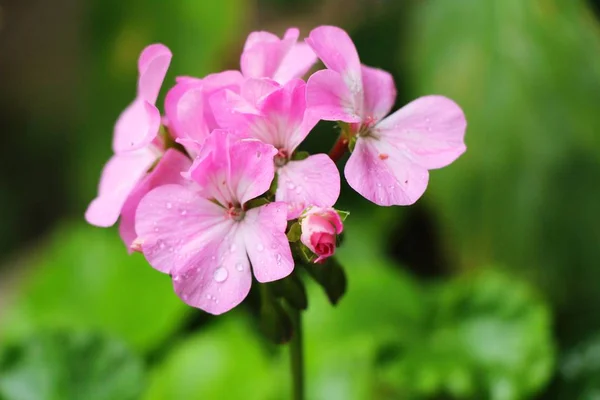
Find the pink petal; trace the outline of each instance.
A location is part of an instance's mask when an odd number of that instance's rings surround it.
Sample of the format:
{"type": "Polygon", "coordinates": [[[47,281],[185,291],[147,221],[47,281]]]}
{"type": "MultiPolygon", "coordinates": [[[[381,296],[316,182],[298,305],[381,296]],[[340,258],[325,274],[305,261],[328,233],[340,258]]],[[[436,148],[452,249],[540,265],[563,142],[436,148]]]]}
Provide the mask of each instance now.
{"type": "Polygon", "coordinates": [[[145,48],[142,52],[139,58],[138,63],[139,76],[138,81],[138,96],[143,98],[151,104],[155,104],[156,100],[172,58],[172,53],[167,47],[161,44],[154,44],[145,48]]]}
{"type": "Polygon", "coordinates": [[[246,249],[251,262],[255,278],[260,282],[268,282],[284,278],[293,271],[294,264],[289,243],[285,233],[287,225],[287,215],[285,203],[276,202],[260,207],[248,210],[242,222],[242,226],[246,249]]]}
{"type": "Polygon", "coordinates": [[[207,137],[210,131],[205,121],[204,115],[205,103],[205,96],[202,83],[178,83],[168,92],[165,101],[165,110],[170,126],[170,131],[175,137],[185,139],[190,139],[201,142],[207,137]]]}
{"type": "Polygon", "coordinates": [[[288,205],[288,219],[294,219],[298,217],[304,209],[310,206],[328,207],[333,206],[339,197],[340,189],[340,176],[335,164],[326,154],[317,154],[300,161],[291,161],[278,170],[278,188],[276,194],[276,200],[284,202],[288,205]]]}
{"type": "Polygon", "coordinates": [[[160,128],[161,118],[160,113],[154,105],[141,98],[137,98],[125,109],[119,117],[114,128],[113,147],[113,151],[118,154],[131,151],[138,150],[150,144],[156,137],[160,128]]]}
{"type": "Polygon", "coordinates": [[[216,123],[220,128],[227,129],[234,131],[241,136],[248,134],[249,125],[251,122],[251,116],[257,116],[261,113],[253,104],[240,95],[229,90],[223,90],[217,92],[210,97],[210,101],[211,109],[214,110],[214,116],[216,123]]]}
{"type": "Polygon", "coordinates": [[[204,102],[207,106],[204,107],[204,116],[205,122],[209,129],[211,131],[220,127],[217,123],[214,116],[214,109],[209,105],[211,104],[209,100],[212,95],[222,90],[227,90],[236,93],[240,93],[241,86],[245,79],[239,71],[231,70],[227,70],[221,72],[207,75],[203,80],[204,102]]]}
{"type": "Polygon", "coordinates": [[[240,93],[243,99],[244,99],[256,109],[262,103],[266,96],[281,87],[278,83],[268,78],[255,79],[249,78],[241,86],[241,91],[240,93]]]}
{"type": "Polygon", "coordinates": [[[188,170],[191,164],[190,159],[180,152],[173,149],[168,149],[153,170],[142,179],[128,197],[122,209],[119,230],[122,239],[129,250],[132,243],[138,236],[135,230],[135,215],[137,207],[141,199],[151,190],[159,186],[172,183],[180,184],[184,185],[185,181],[180,172],[188,170]]]}
{"type": "Polygon", "coordinates": [[[379,121],[389,113],[394,104],[396,96],[396,90],[393,78],[391,74],[383,70],[362,65],[362,77],[364,88],[364,115],[362,116],[364,121],[371,121],[375,122],[379,121]]]}
{"type": "Polygon", "coordinates": [[[317,61],[317,57],[312,48],[305,43],[296,43],[284,57],[273,77],[274,80],[282,84],[284,84],[293,79],[303,77],[308,71],[317,61]]]}
{"type": "Polygon", "coordinates": [[[406,152],[412,161],[424,168],[431,169],[440,168],[448,165],[458,158],[466,149],[464,142],[464,137],[466,126],[466,120],[464,114],[459,106],[451,100],[442,96],[424,96],[410,103],[383,120],[374,129],[375,134],[382,137],[401,151],[406,152]]]}
{"type": "Polygon", "coordinates": [[[167,184],[153,189],[143,197],[138,206],[135,218],[135,230],[142,244],[143,253],[151,266],[162,272],[177,275],[185,272],[189,265],[189,261],[193,259],[212,242],[220,242],[233,227],[234,222],[228,218],[224,208],[200,196],[198,191],[192,187],[173,184],[167,184]]]}
{"type": "Polygon", "coordinates": [[[214,130],[207,139],[196,161],[190,170],[190,176],[201,186],[204,196],[215,199],[224,206],[235,205],[242,205],[249,200],[258,196],[267,191],[274,177],[274,170],[273,157],[278,151],[273,147],[256,140],[242,140],[226,131],[214,130]]]}
{"type": "Polygon", "coordinates": [[[281,40],[274,35],[267,32],[254,32],[249,36],[240,60],[242,74],[246,77],[251,78],[273,78],[286,54],[288,53],[296,42],[298,37],[298,33],[297,29],[293,28],[287,31],[285,37],[281,40]]]}
{"type": "Polygon", "coordinates": [[[236,232],[236,226],[227,236],[213,240],[205,245],[187,264],[185,270],[181,273],[173,276],[173,283],[176,293],[188,304],[215,315],[221,314],[233,308],[242,302],[249,292],[252,280],[248,258],[245,249],[244,237],[236,232]]]}
{"type": "Polygon", "coordinates": [[[97,226],[106,227],[113,225],[117,220],[124,204],[127,198],[136,185],[157,158],[157,153],[148,148],[145,148],[140,150],[119,155],[114,155],[107,163],[102,172],[99,187],[99,194],[90,204],[85,214],[85,218],[89,223],[97,226]]]}
{"type": "Polygon", "coordinates": [[[348,87],[339,73],[332,70],[321,70],[313,74],[307,82],[306,97],[307,106],[311,111],[315,115],[324,120],[337,121],[342,121],[350,123],[356,123],[361,122],[361,108],[357,103],[354,96],[350,91],[348,87]]]}
{"type": "Polygon", "coordinates": [[[337,27],[331,26],[321,26],[312,30],[306,41],[312,48],[316,54],[323,62],[327,68],[341,74],[344,81],[353,93],[357,93],[362,91],[361,73],[361,66],[357,51],[355,46],[348,34],[343,30],[337,27]]]}
{"type": "Polygon", "coordinates": [[[256,31],[250,33],[244,45],[243,50],[245,51],[250,49],[256,45],[260,43],[276,43],[280,41],[279,37],[272,33],[264,31],[256,31]]]}
{"type": "Polygon", "coordinates": [[[355,148],[345,167],[345,175],[349,185],[367,199],[381,206],[400,205],[411,205],[419,199],[427,187],[429,175],[427,169],[413,162],[407,154],[381,138],[358,138],[355,148]]]}

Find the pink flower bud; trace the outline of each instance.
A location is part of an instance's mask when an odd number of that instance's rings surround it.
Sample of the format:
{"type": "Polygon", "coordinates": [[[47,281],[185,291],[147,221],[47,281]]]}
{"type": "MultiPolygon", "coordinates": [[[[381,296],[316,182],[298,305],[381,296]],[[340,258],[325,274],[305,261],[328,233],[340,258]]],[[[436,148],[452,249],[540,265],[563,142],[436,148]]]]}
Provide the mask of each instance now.
{"type": "Polygon", "coordinates": [[[334,208],[330,208],[312,207],[307,209],[301,219],[301,227],[302,231],[301,238],[302,243],[318,256],[314,263],[318,263],[323,261],[335,253],[337,235],[343,231],[343,226],[341,218],[334,208]]]}

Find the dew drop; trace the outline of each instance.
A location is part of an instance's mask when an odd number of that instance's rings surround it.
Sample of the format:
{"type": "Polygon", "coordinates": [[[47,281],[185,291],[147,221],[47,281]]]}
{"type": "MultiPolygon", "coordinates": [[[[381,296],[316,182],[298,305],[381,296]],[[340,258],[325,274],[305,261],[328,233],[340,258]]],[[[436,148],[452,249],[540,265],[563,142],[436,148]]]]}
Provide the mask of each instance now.
{"type": "Polygon", "coordinates": [[[242,272],[244,268],[242,263],[237,263],[236,265],[236,269],[241,272],[241,270],[242,272]]]}
{"type": "Polygon", "coordinates": [[[290,182],[287,183],[287,187],[289,190],[293,190],[295,187],[294,183],[290,182]]]}
{"type": "Polygon", "coordinates": [[[305,181],[308,181],[308,176],[306,175],[304,175],[303,178],[305,181]]]}
{"type": "Polygon", "coordinates": [[[220,283],[225,281],[227,279],[228,275],[228,273],[226,269],[222,267],[220,267],[216,269],[213,274],[213,278],[216,282],[220,283]]]}
{"type": "Polygon", "coordinates": [[[164,242],[160,242],[159,247],[161,248],[159,249],[163,249],[165,248],[165,244],[164,242]]]}
{"type": "Polygon", "coordinates": [[[230,249],[229,247],[230,252],[234,252],[236,248],[236,245],[235,244],[231,244],[230,249]]]}
{"type": "Polygon", "coordinates": [[[259,243],[256,248],[257,248],[258,251],[263,251],[264,249],[264,248],[263,244],[259,243]]]}
{"type": "Polygon", "coordinates": [[[377,185],[377,187],[381,187],[382,185],[382,184],[378,182],[377,185]]]}
{"type": "Polygon", "coordinates": [[[155,232],[159,232],[159,228],[157,227],[155,227],[154,230],[155,232]]]}
{"type": "Polygon", "coordinates": [[[295,191],[297,193],[295,194],[300,194],[302,191],[303,190],[301,186],[298,186],[295,191]]]}
{"type": "Polygon", "coordinates": [[[281,254],[277,254],[276,257],[276,259],[277,265],[281,265],[281,254]]]}
{"type": "Polygon", "coordinates": [[[171,204],[173,203],[169,202],[166,204],[167,209],[171,209],[173,205],[171,204]]]}
{"type": "Polygon", "coordinates": [[[212,299],[212,296],[209,294],[207,294],[206,297],[209,301],[210,300],[212,299]]]}
{"type": "Polygon", "coordinates": [[[183,216],[185,216],[187,214],[187,210],[181,210],[180,214],[183,216]]]}

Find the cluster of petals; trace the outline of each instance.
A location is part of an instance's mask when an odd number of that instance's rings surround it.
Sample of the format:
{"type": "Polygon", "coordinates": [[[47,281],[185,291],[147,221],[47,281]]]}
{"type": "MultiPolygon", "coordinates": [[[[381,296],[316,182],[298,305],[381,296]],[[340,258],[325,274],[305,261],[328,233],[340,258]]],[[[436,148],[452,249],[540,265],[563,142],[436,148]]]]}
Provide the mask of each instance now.
{"type": "Polygon", "coordinates": [[[152,267],[171,276],[176,294],[186,303],[217,315],[238,305],[248,294],[253,278],[264,283],[287,277],[293,271],[294,261],[286,233],[288,221],[298,219],[302,227],[301,242],[317,255],[318,263],[335,254],[336,236],[343,231],[341,219],[332,207],[340,195],[340,176],[334,161],[327,154],[298,155],[298,148],[320,119],[346,123],[344,133],[355,147],[344,169],[349,185],[369,200],[381,205],[408,205],[419,199],[427,186],[428,170],[448,165],[465,150],[463,138],[466,122],[460,108],[449,99],[439,96],[422,97],[387,117],[395,100],[395,87],[390,73],[361,65],[353,42],[342,29],[324,26],[314,29],[305,42],[298,42],[299,30],[291,28],[280,38],[268,32],[251,32],[244,46],[238,70],[228,70],[200,78],[180,76],[166,94],[163,117],[155,104],[171,60],[171,52],[162,44],[153,44],[142,51],[138,63],[139,72],[136,99],[123,111],[114,128],[113,155],[102,171],[98,196],[89,206],[85,218],[96,226],[111,226],[120,218],[119,232],[128,249],[142,252],[152,267]],[[306,83],[302,78],[320,58],[327,68],[313,74],[306,83]],[[255,201],[266,194],[269,200],[255,201]]]}

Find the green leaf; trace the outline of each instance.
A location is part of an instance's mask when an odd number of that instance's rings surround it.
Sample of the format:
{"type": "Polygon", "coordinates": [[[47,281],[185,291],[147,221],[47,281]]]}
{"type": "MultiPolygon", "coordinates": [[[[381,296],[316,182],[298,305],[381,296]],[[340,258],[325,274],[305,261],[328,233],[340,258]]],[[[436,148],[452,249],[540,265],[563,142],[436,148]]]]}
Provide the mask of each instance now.
{"type": "Polygon", "coordinates": [[[568,350],[560,362],[560,379],[556,389],[558,394],[557,398],[567,398],[575,396],[582,399],[595,399],[600,393],[600,383],[598,379],[600,375],[600,334],[596,333],[568,350]]]}
{"type": "Polygon", "coordinates": [[[340,217],[342,221],[345,221],[350,214],[350,212],[349,211],[337,210],[336,208],[336,211],[340,217]]]}
{"type": "Polygon", "coordinates": [[[96,333],[66,332],[42,333],[4,349],[0,356],[0,398],[15,400],[76,400],[85,398],[91,400],[138,399],[143,389],[145,381],[145,374],[142,361],[121,342],[96,333]]]}
{"type": "Polygon", "coordinates": [[[309,157],[310,155],[310,153],[306,151],[297,151],[293,154],[292,159],[293,160],[298,161],[303,160],[309,157]]]}
{"type": "Polygon", "coordinates": [[[346,291],[347,285],[347,279],[343,268],[340,264],[334,257],[330,257],[324,264],[305,264],[304,267],[308,272],[322,287],[330,300],[331,304],[336,305],[346,291]]]}
{"type": "Polygon", "coordinates": [[[261,284],[260,288],[261,292],[260,321],[260,326],[263,333],[266,337],[274,343],[279,344],[287,343],[291,338],[293,334],[293,326],[290,317],[278,298],[271,291],[271,285],[261,284]]]}
{"type": "Polygon", "coordinates": [[[114,229],[99,229],[79,222],[64,224],[54,233],[31,261],[28,279],[22,282],[17,297],[0,320],[0,334],[12,338],[18,338],[44,328],[86,328],[103,330],[121,337],[139,350],[148,350],[159,344],[181,324],[189,309],[173,292],[169,277],[151,268],[141,254],[128,255],[125,247],[114,229]]]}
{"type": "Polygon", "coordinates": [[[296,222],[291,225],[291,226],[288,231],[287,234],[288,241],[292,243],[297,241],[300,240],[301,234],[301,228],[300,223],[296,222]]]}
{"type": "Polygon", "coordinates": [[[274,295],[277,297],[285,299],[289,305],[299,310],[305,310],[308,306],[308,301],[306,291],[304,284],[300,278],[295,272],[287,277],[279,280],[268,283],[267,284],[274,295]]]}
{"type": "Polygon", "coordinates": [[[202,331],[172,344],[172,350],[166,359],[153,371],[149,388],[143,399],[148,400],[177,399],[201,400],[208,399],[238,399],[259,400],[281,398],[281,394],[289,391],[287,380],[288,373],[287,366],[279,368],[278,357],[269,356],[254,329],[242,315],[233,312],[202,331]]]}

